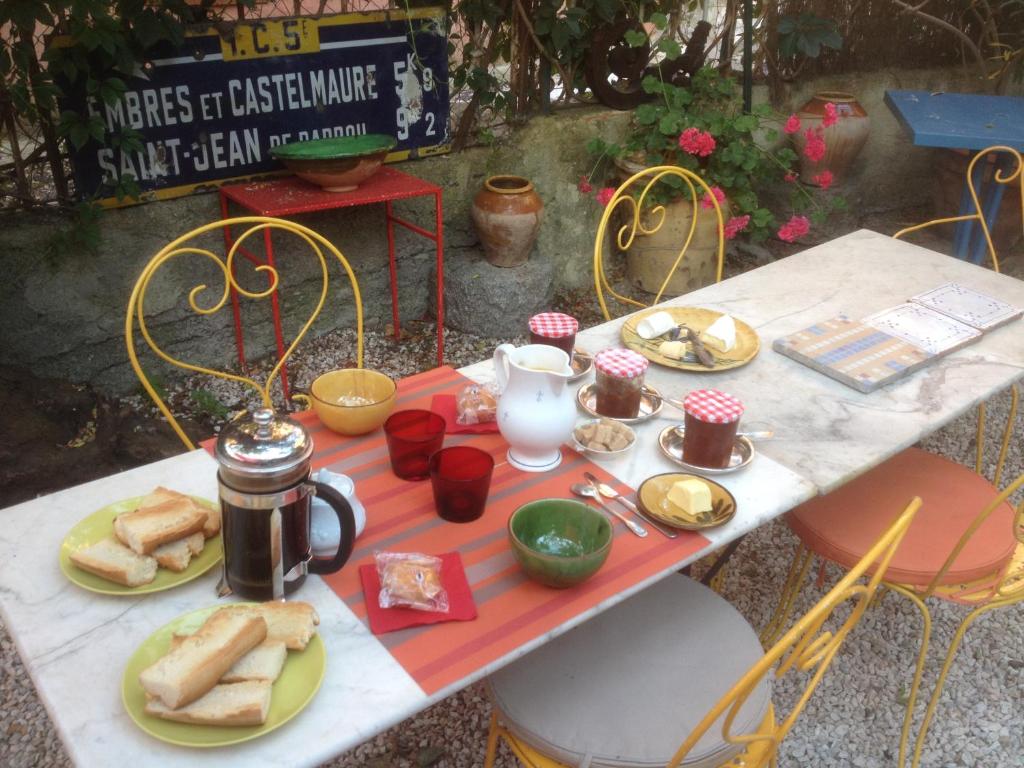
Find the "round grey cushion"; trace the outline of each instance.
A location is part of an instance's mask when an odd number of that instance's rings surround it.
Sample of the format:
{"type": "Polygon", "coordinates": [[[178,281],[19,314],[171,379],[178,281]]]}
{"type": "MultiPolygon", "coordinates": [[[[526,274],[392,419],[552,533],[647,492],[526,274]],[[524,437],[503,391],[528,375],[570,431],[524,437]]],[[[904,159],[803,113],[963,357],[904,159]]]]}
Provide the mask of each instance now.
{"type": "MultiPolygon", "coordinates": [[[[753,628],[728,602],[711,590],[686,576],[670,576],[490,676],[490,691],[510,731],[540,752],[569,765],[602,768],[665,766],[685,738],[721,698],[764,654],[753,628]]],[[[720,722],[708,730],[682,763],[689,768],[715,768],[743,750],[723,740],[720,722]]],[[[736,735],[754,732],[767,713],[771,696],[770,675],[766,675],[744,704],[730,731],[736,735]]]]}

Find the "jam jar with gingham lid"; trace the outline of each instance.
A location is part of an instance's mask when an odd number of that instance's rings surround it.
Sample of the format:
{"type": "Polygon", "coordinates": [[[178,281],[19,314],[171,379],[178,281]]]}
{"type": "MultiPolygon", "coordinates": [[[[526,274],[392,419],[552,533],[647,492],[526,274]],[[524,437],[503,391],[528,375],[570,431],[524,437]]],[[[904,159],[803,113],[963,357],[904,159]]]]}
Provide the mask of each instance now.
{"type": "Polygon", "coordinates": [[[729,465],[741,415],[744,410],[743,404],[733,396],[714,389],[701,389],[689,393],[684,400],[685,426],[682,455],[685,462],[694,466],[710,468],[725,468],[729,465]]]}
{"type": "Polygon", "coordinates": [[[595,367],[596,410],[599,414],[612,418],[635,418],[639,415],[644,375],[648,365],[647,359],[634,351],[618,348],[604,349],[596,355],[594,363],[595,367]]]}
{"type": "Polygon", "coordinates": [[[556,312],[546,312],[532,316],[529,321],[530,340],[532,344],[546,344],[564,350],[572,360],[576,335],[579,326],[578,321],[571,316],[556,312]]]}

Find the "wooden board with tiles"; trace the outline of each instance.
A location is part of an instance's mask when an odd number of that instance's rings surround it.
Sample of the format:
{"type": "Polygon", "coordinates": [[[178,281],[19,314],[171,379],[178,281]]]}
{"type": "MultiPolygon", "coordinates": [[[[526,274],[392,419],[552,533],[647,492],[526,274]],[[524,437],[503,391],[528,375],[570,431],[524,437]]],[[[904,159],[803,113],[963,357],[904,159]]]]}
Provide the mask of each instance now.
{"type": "Polygon", "coordinates": [[[863,393],[869,393],[924,366],[935,356],[915,346],[863,323],[840,316],[811,326],[788,336],[773,341],[774,350],[863,393]]]}

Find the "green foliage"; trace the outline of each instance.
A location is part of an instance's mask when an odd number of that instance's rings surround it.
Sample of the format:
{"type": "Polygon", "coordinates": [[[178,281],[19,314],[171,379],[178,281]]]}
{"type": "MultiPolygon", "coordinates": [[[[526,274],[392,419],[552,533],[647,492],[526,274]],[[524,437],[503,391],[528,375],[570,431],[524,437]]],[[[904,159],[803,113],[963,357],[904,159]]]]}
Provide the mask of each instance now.
{"type": "Polygon", "coordinates": [[[778,26],[779,52],[783,58],[791,58],[799,55],[808,58],[818,58],[823,47],[838,50],[842,47],[843,39],[835,22],[809,13],[802,13],[794,15],[781,16],[778,26]]]}
{"type": "MultiPolygon", "coordinates": [[[[649,75],[642,83],[644,90],[656,98],[634,109],[631,134],[623,147],[596,139],[588,144],[588,150],[599,158],[619,158],[638,162],[645,166],[674,165],[693,171],[711,185],[725,191],[732,216],[750,215],[751,219],[745,231],[753,240],[764,240],[779,226],[774,214],[760,203],[759,194],[794,171],[799,157],[788,146],[770,152],[764,145],[765,139],[778,133],[769,127],[781,121],[767,105],[759,105],[748,114],[743,112],[738,85],[734,79],[706,66],[696,73],[689,88],[682,88],[649,75]],[[680,147],[680,135],[690,128],[711,134],[715,143],[714,150],[704,158],[688,153],[680,147]]],[[[832,202],[818,203],[807,186],[793,183],[793,210],[809,209],[827,215],[835,206],[832,202]]],[[[654,191],[650,199],[655,202],[678,198],[683,192],[681,181],[673,184],[662,183],[662,188],[654,191]]]]}
{"type": "Polygon", "coordinates": [[[196,389],[190,393],[190,398],[200,411],[209,417],[216,420],[224,420],[229,416],[230,412],[228,408],[222,404],[211,391],[204,389],[196,389]]]}

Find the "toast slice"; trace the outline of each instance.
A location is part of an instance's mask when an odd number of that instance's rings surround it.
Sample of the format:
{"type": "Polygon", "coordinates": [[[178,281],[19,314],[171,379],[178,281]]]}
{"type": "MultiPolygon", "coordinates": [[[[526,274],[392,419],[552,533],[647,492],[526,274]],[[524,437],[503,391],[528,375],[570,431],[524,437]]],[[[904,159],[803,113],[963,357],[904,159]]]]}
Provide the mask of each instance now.
{"type": "Polygon", "coordinates": [[[187,499],[187,503],[177,499],[172,499],[153,506],[120,515],[114,519],[114,532],[119,540],[138,554],[149,554],[162,545],[202,531],[209,515],[197,507],[191,499],[187,499]]]}
{"type": "Polygon", "coordinates": [[[162,486],[158,486],[140,502],[138,510],[142,510],[156,506],[168,501],[177,500],[184,504],[190,504],[209,515],[203,529],[204,538],[211,538],[220,532],[221,522],[221,513],[219,507],[212,507],[196,502],[192,497],[162,486]]]}
{"type": "Polygon", "coordinates": [[[70,553],[69,557],[73,564],[79,568],[113,582],[130,587],[140,586],[152,582],[157,574],[157,561],[151,557],[138,554],[111,537],[70,553]]]}
{"type": "Polygon", "coordinates": [[[230,726],[253,726],[265,723],[270,708],[272,685],[269,681],[248,681],[217,685],[200,698],[178,709],[170,709],[158,699],[147,700],[144,712],[161,718],[185,723],[230,726]]]}
{"type": "Polygon", "coordinates": [[[248,608],[227,607],[215,611],[194,634],[189,636],[177,647],[140,673],[139,680],[143,689],[170,709],[177,709],[198,699],[208,692],[239,659],[266,638],[267,624],[260,615],[248,608]]]}
{"type": "Polygon", "coordinates": [[[315,633],[320,620],[317,613],[311,604],[304,602],[283,602],[271,601],[253,607],[265,620],[268,628],[267,635],[268,640],[284,642],[288,650],[304,650],[315,633]]]}
{"type": "MultiPolygon", "coordinates": [[[[273,682],[279,677],[287,656],[287,650],[284,643],[267,640],[254,648],[238,660],[220,679],[220,683],[232,683],[250,680],[262,680],[273,682]]],[[[171,637],[170,650],[177,648],[189,635],[176,634],[171,637]]]]}
{"type": "Polygon", "coordinates": [[[202,552],[205,540],[201,530],[185,538],[162,545],[153,550],[152,555],[160,566],[175,572],[181,572],[187,569],[193,556],[202,552]]]}

